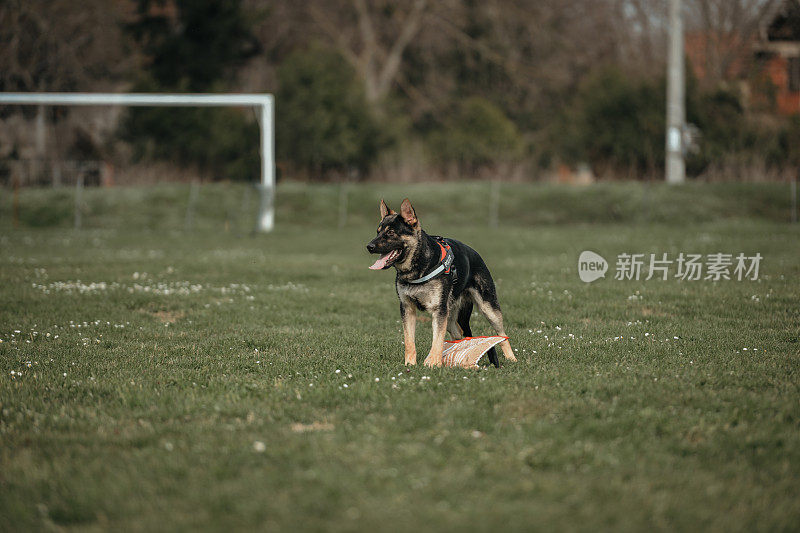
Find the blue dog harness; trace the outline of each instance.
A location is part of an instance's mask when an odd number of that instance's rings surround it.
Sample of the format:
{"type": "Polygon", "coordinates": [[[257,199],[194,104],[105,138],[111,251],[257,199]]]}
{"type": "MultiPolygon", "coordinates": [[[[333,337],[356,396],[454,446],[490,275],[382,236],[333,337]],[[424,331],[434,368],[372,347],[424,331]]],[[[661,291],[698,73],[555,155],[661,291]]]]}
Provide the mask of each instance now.
{"type": "MultiPolygon", "coordinates": [[[[430,280],[442,273],[449,274],[451,273],[451,269],[454,259],[454,255],[449,244],[448,245],[442,237],[435,237],[441,250],[440,264],[435,269],[428,274],[418,279],[407,281],[411,284],[420,284],[430,280]]],[[[452,268],[454,274],[456,269],[452,268]]]]}

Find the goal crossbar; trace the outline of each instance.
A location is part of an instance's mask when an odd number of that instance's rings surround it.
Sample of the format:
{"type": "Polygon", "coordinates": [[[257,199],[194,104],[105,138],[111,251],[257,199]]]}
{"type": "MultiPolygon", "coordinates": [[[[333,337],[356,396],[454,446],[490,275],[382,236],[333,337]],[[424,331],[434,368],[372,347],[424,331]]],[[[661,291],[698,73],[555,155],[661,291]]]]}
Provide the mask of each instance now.
{"type": "Polygon", "coordinates": [[[256,109],[260,120],[261,176],[260,188],[262,193],[260,210],[256,230],[261,231],[271,231],[274,225],[274,200],[275,178],[274,143],[274,99],[272,94],[175,94],[153,93],[64,93],[52,92],[30,93],[0,93],[0,105],[52,105],[113,106],[163,106],[200,107],[252,107],[256,109]]]}

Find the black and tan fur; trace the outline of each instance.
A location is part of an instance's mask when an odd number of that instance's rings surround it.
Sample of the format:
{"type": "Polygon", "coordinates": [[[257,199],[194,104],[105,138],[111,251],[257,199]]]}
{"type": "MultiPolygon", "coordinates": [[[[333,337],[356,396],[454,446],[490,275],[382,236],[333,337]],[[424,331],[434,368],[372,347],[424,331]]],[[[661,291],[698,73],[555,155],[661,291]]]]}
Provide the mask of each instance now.
{"type": "MultiPolygon", "coordinates": [[[[403,325],[406,365],[415,365],[417,358],[415,339],[416,316],[418,309],[432,314],[433,340],[431,349],[424,362],[426,366],[441,366],[443,345],[446,331],[454,341],[472,335],[470,320],[474,306],[484,315],[498,335],[506,336],[494,282],[488,269],[479,254],[468,246],[454,239],[444,239],[453,251],[455,274],[442,274],[422,284],[410,284],[410,280],[419,279],[436,268],[442,254],[435,238],[422,230],[410,200],[404,199],[399,214],[390,209],[382,199],[380,206],[381,219],[377,231],[377,236],[366,245],[370,253],[384,255],[393,251],[399,252],[398,256],[382,268],[396,267],[396,289],[400,302],[400,308],[403,325]]],[[[507,339],[500,346],[507,361],[517,361],[507,339]]],[[[499,363],[496,351],[493,347],[488,353],[489,360],[499,368],[499,363]]]]}

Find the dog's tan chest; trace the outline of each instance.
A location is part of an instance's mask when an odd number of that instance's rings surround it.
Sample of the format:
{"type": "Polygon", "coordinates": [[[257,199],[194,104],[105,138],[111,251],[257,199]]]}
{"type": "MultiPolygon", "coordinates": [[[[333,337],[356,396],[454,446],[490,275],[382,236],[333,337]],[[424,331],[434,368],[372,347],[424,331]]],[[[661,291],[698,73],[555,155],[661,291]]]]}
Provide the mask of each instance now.
{"type": "Polygon", "coordinates": [[[401,299],[408,301],[425,310],[430,311],[440,306],[443,293],[442,288],[442,282],[438,280],[433,280],[420,285],[415,285],[397,284],[397,290],[398,294],[401,299]]]}

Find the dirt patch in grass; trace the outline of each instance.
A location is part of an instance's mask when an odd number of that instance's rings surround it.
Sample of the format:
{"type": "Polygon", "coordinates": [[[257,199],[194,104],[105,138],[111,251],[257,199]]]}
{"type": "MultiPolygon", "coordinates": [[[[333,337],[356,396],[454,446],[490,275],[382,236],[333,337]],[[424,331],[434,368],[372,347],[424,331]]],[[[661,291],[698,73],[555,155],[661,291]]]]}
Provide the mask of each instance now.
{"type": "Polygon", "coordinates": [[[334,429],[334,425],[327,422],[322,422],[316,421],[308,424],[300,423],[293,423],[291,426],[291,430],[296,433],[302,433],[316,431],[330,431],[334,429]]]}
{"type": "Polygon", "coordinates": [[[164,323],[168,323],[172,324],[185,317],[186,313],[182,311],[175,311],[159,310],[155,311],[147,310],[142,311],[160,322],[164,323]]]}
{"type": "Polygon", "coordinates": [[[641,307],[641,315],[647,317],[651,316],[662,317],[667,317],[671,315],[660,311],[654,310],[656,309],[645,307],[641,307]]]}

